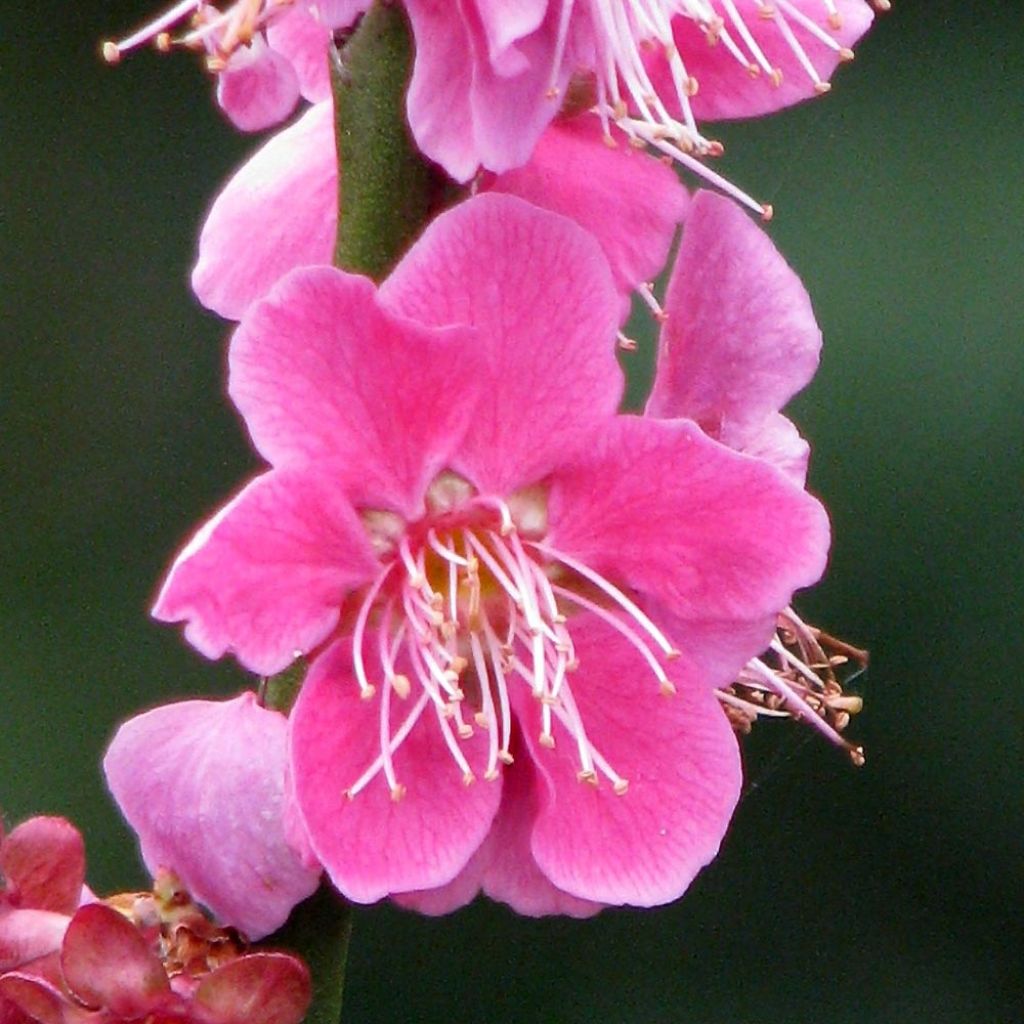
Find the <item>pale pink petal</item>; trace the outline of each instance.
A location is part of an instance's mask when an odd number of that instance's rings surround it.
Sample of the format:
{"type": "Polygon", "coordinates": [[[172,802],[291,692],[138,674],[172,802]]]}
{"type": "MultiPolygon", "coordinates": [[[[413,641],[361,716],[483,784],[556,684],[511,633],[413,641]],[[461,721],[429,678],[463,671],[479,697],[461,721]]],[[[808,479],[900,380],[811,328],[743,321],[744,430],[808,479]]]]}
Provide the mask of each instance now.
{"type": "Polygon", "coordinates": [[[523,59],[516,46],[541,26],[550,5],[549,0],[468,0],[463,10],[475,7],[487,41],[489,61],[503,74],[517,73],[523,69],[523,59]],[[515,54],[520,58],[507,63],[510,54],[515,54]]]}
{"type": "Polygon", "coordinates": [[[665,602],[681,618],[701,620],[758,620],[787,606],[795,589],[815,583],[824,569],[829,537],[828,520],[821,505],[769,465],[733,452],[708,438],[691,422],[621,417],[593,439],[591,453],[553,475],[550,497],[550,544],[610,578],[665,602]]]}
{"type": "Polygon", "coordinates": [[[572,691],[590,742],[620,776],[628,781],[628,790],[619,796],[605,777],[595,786],[577,780],[579,765],[576,743],[570,735],[555,728],[556,747],[551,751],[537,742],[541,730],[539,705],[526,690],[515,691],[524,736],[538,773],[539,807],[530,845],[539,868],[555,886],[582,898],[610,904],[657,905],[679,898],[695,876],[717,853],[741,790],[741,765],[735,736],[711,689],[668,668],[679,692],[672,698],[663,697],[636,651],[608,626],[591,618],[573,622],[573,636],[581,666],[572,681],[572,691]]]}
{"type": "Polygon", "coordinates": [[[806,483],[810,450],[808,443],[802,438],[794,424],[780,413],[773,413],[738,446],[745,453],[769,462],[777,467],[799,486],[803,487],[806,483]]]}
{"type": "Polygon", "coordinates": [[[0,844],[0,875],[6,882],[6,896],[14,905],[70,915],[79,905],[85,874],[85,851],[81,834],[71,823],[62,818],[38,816],[21,823],[0,844]]]}
{"type": "Polygon", "coordinates": [[[280,953],[257,952],[247,954],[217,968],[202,978],[191,1001],[191,1006],[221,1024],[300,1024],[311,1001],[311,984],[308,970],[297,957],[280,953]]]}
{"type": "Polygon", "coordinates": [[[392,894],[392,901],[402,907],[429,916],[441,916],[455,911],[468,904],[480,893],[482,876],[489,857],[491,831],[483,843],[472,856],[466,866],[447,884],[417,891],[392,894]]]}
{"type": "MultiPolygon", "coordinates": [[[[779,69],[783,75],[778,86],[763,69],[754,77],[721,42],[709,44],[704,32],[692,19],[680,16],[673,19],[674,41],[689,74],[698,80],[698,93],[690,102],[697,119],[716,120],[758,116],[770,113],[817,95],[814,78],[805,68],[774,20],[761,16],[765,4],[757,0],[734,0],[735,6],[770,67],[779,69]]],[[[866,0],[835,0],[843,22],[839,31],[829,28],[825,5],[819,0],[789,0],[789,4],[827,33],[841,47],[851,47],[867,30],[874,16],[866,0]]],[[[829,80],[839,61],[839,53],[814,36],[790,14],[783,13],[792,33],[822,82],[829,80]]],[[[678,105],[670,100],[676,94],[664,57],[656,49],[647,63],[658,94],[678,111],[678,105]]],[[[754,56],[735,29],[722,0],[713,0],[713,6],[740,47],[748,56],[754,56]]],[[[784,5],[770,4],[777,10],[784,5]]]]}
{"type": "Polygon", "coordinates": [[[618,290],[627,298],[637,286],[653,279],[662,269],[678,225],[688,209],[688,196],[672,169],[647,154],[624,144],[611,148],[603,140],[599,119],[583,117],[554,123],[541,138],[528,164],[498,176],[489,187],[491,191],[508,193],[572,219],[596,238],[610,263],[618,290]]]}
{"type": "Polygon", "coordinates": [[[327,467],[321,475],[286,468],[258,476],[201,528],[178,556],[152,610],[155,617],[166,622],[186,621],[185,636],[202,654],[214,659],[230,651],[250,671],[271,676],[323,642],[337,623],[344,594],[376,574],[376,562],[361,523],[327,467]]]}
{"type": "Polygon", "coordinates": [[[619,300],[605,259],[593,239],[573,222],[511,196],[486,194],[463,203],[434,220],[381,287],[380,298],[388,308],[427,325],[468,324],[479,329],[478,345],[484,366],[474,371],[483,398],[473,418],[473,427],[458,452],[453,466],[482,488],[499,494],[544,477],[589,428],[615,414],[622,391],[622,375],[615,358],[615,335],[619,318],[619,300]]]}
{"type": "Polygon", "coordinates": [[[299,81],[289,59],[268,46],[261,36],[256,35],[249,46],[235,51],[224,70],[218,76],[217,98],[220,105],[235,126],[244,131],[258,131],[278,123],[290,114],[299,98],[299,81]]]}
{"type": "Polygon", "coordinates": [[[434,476],[445,467],[475,413],[478,357],[469,330],[433,330],[398,318],[380,306],[372,281],[328,267],[302,269],[284,278],[265,300],[250,309],[231,342],[229,391],[246,420],[257,448],[271,463],[317,463],[330,458],[340,467],[352,501],[359,506],[387,507],[413,518],[421,512],[424,490],[434,476]]]}
{"type": "MultiPolygon", "coordinates": [[[[404,797],[394,801],[383,771],[350,798],[347,794],[381,754],[380,721],[382,693],[363,701],[351,669],[351,642],[344,638],[318,658],[304,684],[290,718],[290,753],[294,774],[296,799],[313,847],[336,887],[353,902],[369,903],[391,894],[446,885],[462,870],[487,833],[500,802],[501,780],[484,781],[488,746],[481,732],[458,743],[477,780],[467,785],[462,771],[448,751],[433,705],[427,706],[393,756],[397,784],[407,787],[404,797]]],[[[396,733],[418,697],[415,692],[404,701],[391,694],[391,736],[396,733]]]]}
{"type": "Polygon", "coordinates": [[[200,234],[198,259],[192,274],[192,287],[202,303],[227,319],[240,319],[249,304],[264,296],[287,271],[305,264],[330,264],[335,243],[338,203],[337,161],[334,148],[332,104],[328,102],[314,106],[295,122],[272,137],[231,178],[214,201],[200,234]]]}
{"type": "Polygon", "coordinates": [[[255,940],[281,927],[293,906],[311,894],[318,884],[319,871],[303,866],[284,838],[283,813],[287,723],[285,716],[259,706],[253,694],[247,693],[224,702],[194,700],[158,707],[121,725],[103,759],[107,782],[128,823],[138,835],[145,863],[154,876],[161,867],[173,871],[196,899],[210,908],[220,921],[235,926],[255,940]]]}
{"type": "Polygon", "coordinates": [[[0,972],[8,971],[59,949],[71,915],[46,910],[22,908],[0,910],[0,972]]]}
{"type": "Polygon", "coordinates": [[[296,5],[268,24],[266,35],[270,47],[288,59],[296,75],[301,94],[306,100],[316,103],[328,98],[330,94],[330,80],[328,58],[328,47],[331,40],[331,31],[325,23],[305,6],[296,5]]]}
{"type": "Polygon", "coordinates": [[[704,190],[694,200],[665,300],[667,319],[661,333],[656,376],[647,408],[649,416],[693,418],[712,436],[731,447],[745,449],[764,422],[810,381],[818,365],[821,337],[806,290],[765,233],[735,202],[704,190]]]}
{"type": "Polygon", "coordinates": [[[69,924],[61,954],[61,969],[68,988],[75,997],[87,1006],[109,1010],[116,1017],[141,1018],[171,997],[171,989],[163,966],[140,931],[120,913],[102,904],[93,904],[80,909],[69,924]]]}

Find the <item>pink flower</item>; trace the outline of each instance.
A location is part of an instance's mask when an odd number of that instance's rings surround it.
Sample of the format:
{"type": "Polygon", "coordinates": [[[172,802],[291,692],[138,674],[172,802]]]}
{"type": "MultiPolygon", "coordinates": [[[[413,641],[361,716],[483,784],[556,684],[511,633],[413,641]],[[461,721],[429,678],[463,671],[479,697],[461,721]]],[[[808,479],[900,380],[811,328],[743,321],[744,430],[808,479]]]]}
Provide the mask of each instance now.
{"type": "Polygon", "coordinates": [[[558,100],[574,75],[585,72],[593,77],[597,113],[605,127],[613,122],[632,139],[651,144],[709,178],[693,155],[713,154],[717,149],[700,131],[696,120],[760,115],[822,92],[838,61],[853,56],[849,48],[868,29],[872,16],[866,0],[655,0],[642,4],[609,3],[604,0],[526,0],[513,4],[484,0],[406,0],[418,49],[408,99],[409,120],[419,147],[458,180],[469,180],[481,165],[498,173],[523,164],[558,110],[558,100]]]}
{"type": "Polygon", "coordinates": [[[162,50],[176,44],[206,52],[208,68],[217,74],[217,100],[235,126],[245,131],[258,131],[277,124],[291,114],[301,96],[313,102],[326,98],[330,91],[326,51],[333,31],[350,25],[369,6],[370,0],[234,0],[221,11],[207,0],[181,0],[156,19],[120,41],[104,43],[103,53],[108,62],[117,63],[125,52],[152,41],[162,50]],[[191,15],[192,28],[174,40],[168,31],[191,15]]]}
{"type": "Polygon", "coordinates": [[[204,963],[196,974],[195,957],[169,974],[156,949],[166,949],[169,939],[158,932],[152,941],[121,912],[99,903],[81,908],[70,921],[60,952],[59,963],[48,963],[41,969],[10,972],[0,976],[0,994],[29,1020],[47,1024],[119,1024],[135,1021],[180,1022],[184,1024],[299,1024],[310,1001],[310,978],[303,963],[289,954],[263,952],[232,956],[210,970],[204,963]]]}
{"type": "Polygon", "coordinates": [[[270,466],[202,528],[179,556],[154,608],[158,619],[186,622],[187,639],[210,658],[231,651],[251,671],[270,675],[305,654],[313,664],[290,718],[290,771],[297,813],[313,851],[340,890],[355,902],[449,886],[438,898],[464,902],[479,886],[525,912],[591,912],[594,903],[657,904],[676,898],[717,851],[739,792],[737,743],[714,695],[766,642],[793,589],[817,580],[824,564],[829,529],[821,506],[772,466],[721,446],[688,420],[618,416],[623,381],[613,353],[620,302],[606,261],[591,237],[569,221],[510,196],[484,194],[438,217],[381,286],[328,267],[293,271],[247,313],[230,343],[230,391],[270,466]]]}
{"type": "Polygon", "coordinates": [[[286,756],[286,721],[283,715],[259,706],[251,693],[227,702],[194,700],[158,707],[121,725],[103,760],[108,784],[128,823],[138,833],[145,863],[153,875],[162,869],[173,871],[191,893],[218,917],[257,940],[283,925],[292,907],[317,889],[320,868],[305,866],[285,840],[282,813],[286,756]]]}
{"type": "MultiPolygon", "coordinates": [[[[285,272],[302,265],[331,264],[337,229],[339,200],[332,106],[329,101],[315,105],[294,123],[274,136],[232,177],[215,200],[203,228],[191,283],[201,302],[228,319],[238,319],[252,302],[263,297],[285,272]]],[[[663,267],[676,227],[685,214],[689,198],[673,172],[658,161],[627,146],[610,149],[601,140],[597,121],[575,119],[554,124],[545,132],[527,165],[503,175],[487,175],[480,183],[481,189],[516,194],[536,205],[570,217],[593,234],[608,257],[626,312],[629,294],[655,276],[663,267]]]]}

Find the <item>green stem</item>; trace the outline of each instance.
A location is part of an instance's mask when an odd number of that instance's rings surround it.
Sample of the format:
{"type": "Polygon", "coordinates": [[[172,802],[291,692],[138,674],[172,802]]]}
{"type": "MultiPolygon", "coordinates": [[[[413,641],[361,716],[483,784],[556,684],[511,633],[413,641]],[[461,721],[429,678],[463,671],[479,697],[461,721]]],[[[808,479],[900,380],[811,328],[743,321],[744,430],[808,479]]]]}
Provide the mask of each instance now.
{"type": "Polygon", "coordinates": [[[339,171],[339,215],[335,262],[339,267],[380,280],[390,270],[429,219],[443,187],[439,173],[418,153],[411,139],[405,116],[405,96],[412,60],[412,43],[406,15],[399,6],[377,0],[361,21],[337,58],[331,61],[339,171]]]}

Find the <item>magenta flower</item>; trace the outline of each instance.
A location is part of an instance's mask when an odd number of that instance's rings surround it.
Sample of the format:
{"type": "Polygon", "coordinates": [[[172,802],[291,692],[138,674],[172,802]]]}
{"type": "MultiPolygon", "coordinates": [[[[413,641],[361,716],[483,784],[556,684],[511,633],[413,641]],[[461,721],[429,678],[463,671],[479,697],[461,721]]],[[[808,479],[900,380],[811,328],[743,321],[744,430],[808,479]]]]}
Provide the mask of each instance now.
{"type": "Polygon", "coordinates": [[[179,556],[154,608],[163,621],[186,621],[186,637],[208,657],[231,652],[254,673],[274,674],[303,654],[313,663],[290,719],[290,784],[302,830],[339,890],[355,901],[450,886],[437,900],[454,905],[482,887],[526,913],[591,911],[594,903],[657,904],[677,897],[718,848],[739,793],[740,767],[736,741],[713,693],[768,643],[777,611],[823,571],[828,525],[820,505],[770,465],[719,445],[691,422],[617,415],[623,382],[613,352],[621,304],[606,261],[591,237],[569,221],[510,196],[484,195],[450,210],[431,225],[382,286],[328,267],[295,270],[248,312],[230,343],[230,391],[270,469],[255,479],[199,531],[179,556]]]}
{"type": "Polygon", "coordinates": [[[160,942],[151,943],[139,928],[114,908],[98,903],[81,908],[72,918],[60,949],[59,964],[47,964],[44,969],[15,971],[0,976],[0,995],[31,1021],[47,1024],[127,1024],[134,1021],[189,1024],[299,1024],[310,1002],[310,978],[302,962],[289,954],[262,952],[236,956],[196,977],[185,969],[170,974],[156,951],[160,942]]]}
{"type": "Polygon", "coordinates": [[[194,700],[160,707],[129,720],[119,728],[103,760],[107,782],[128,823],[139,836],[144,861],[153,876],[163,869],[172,871],[195,897],[223,920],[257,940],[283,925],[292,907],[317,889],[320,870],[303,864],[285,840],[283,818],[287,726],[285,716],[259,706],[251,693],[227,702],[194,700]]]}
{"type": "MultiPolygon", "coordinates": [[[[215,200],[203,228],[191,283],[201,302],[228,319],[239,319],[251,302],[263,297],[286,272],[299,266],[331,264],[338,221],[337,162],[331,102],[314,104],[302,117],[267,141],[233,176],[215,200]]],[[[661,272],[677,226],[687,211],[688,195],[669,168],[626,145],[611,149],[602,142],[597,122],[579,118],[553,124],[543,135],[527,165],[503,175],[487,175],[479,188],[518,195],[536,205],[568,216],[594,235],[608,257],[626,313],[630,294],[661,272]]]]}
{"type": "Polygon", "coordinates": [[[419,147],[458,180],[469,180],[480,166],[500,172],[523,164],[559,108],[559,100],[573,76],[584,72],[593,78],[595,107],[604,127],[614,123],[632,139],[653,145],[713,180],[693,157],[717,151],[699,129],[696,121],[760,115],[823,92],[837,63],[852,56],[850,48],[869,27],[873,15],[865,0],[656,0],[642,4],[617,4],[594,0],[528,0],[514,4],[469,0],[457,5],[433,0],[406,0],[418,49],[408,99],[409,120],[419,147]]]}

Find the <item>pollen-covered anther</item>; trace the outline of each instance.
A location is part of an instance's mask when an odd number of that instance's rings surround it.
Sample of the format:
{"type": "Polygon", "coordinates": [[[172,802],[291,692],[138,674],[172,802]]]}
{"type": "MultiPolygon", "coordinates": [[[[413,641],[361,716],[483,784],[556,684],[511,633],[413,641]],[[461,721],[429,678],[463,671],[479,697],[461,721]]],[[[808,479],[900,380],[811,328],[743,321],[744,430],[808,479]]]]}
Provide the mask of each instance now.
{"type": "Polygon", "coordinates": [[[816,93],[823,95],[831,91],[831,83],[824,81],[819,81],[814,84],[814,89],[816,93]]]}
{"type": "MultiPolygon", "coordinates": [[[[390,787],[390,797],[393,802],[398,803],[404,798],[407,792],[406,786],[401,784],[397,784],[390,787]]],[[[348,794],[351,799],[352,796],[351,791],[348,794]]]]}
{"type": "Polygon", "coordinates": [[[782,85],[784,78],[782,68],[776,67],[771,71],[770,80],[773,87],[778,88],[782,85]]]}
{"type": "Polygon", "coordinates": [[[514,763],[514,757],[508,750],[499,750],[496,756],[498,761],[502,762],[504,765],[509,766],[514,763]]]}
{"type": "Polygon", "coordinates": [[[407,675],[399,673],[391,676],[389,680],[391,686],[398,697],[403,700],[407,699],[411,692],[411,683],[407,675]]]}
{"type": "Polygon", "coordinates": [[[462,776],[462,784],[467,787],[476,782],[476,775],[471,771],[465,771],[462,776]]]}
{"type": "Polygon", "coordinates": [[[554,749],[555,745],[555,741],[554,736],[550,733],[541,733],[539,736],[538,741],[540,745],[548,749],[554,749]]]}
{"type": "Polygon", "coordinates": [[[597,788],[599,784],[599,780],[597,774],[593,769],[577,771],[577,781],[590,785],[595,788],[597,788]]]}
{"type": "Polygon", "coordinates": [[[844,46],[838,52],[840,60],[844,62],[849,62],[855,59],[855,54],[853,50],[844,46]]]}

